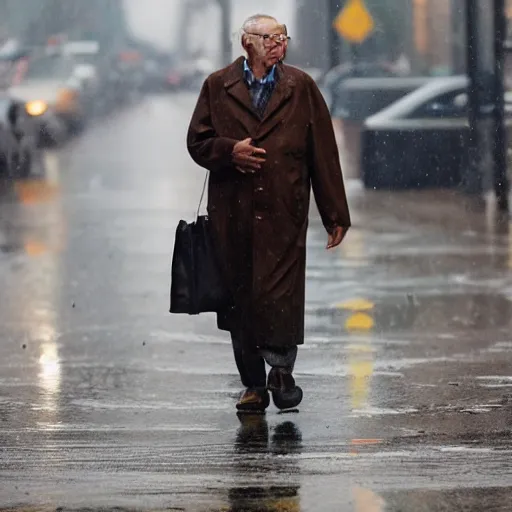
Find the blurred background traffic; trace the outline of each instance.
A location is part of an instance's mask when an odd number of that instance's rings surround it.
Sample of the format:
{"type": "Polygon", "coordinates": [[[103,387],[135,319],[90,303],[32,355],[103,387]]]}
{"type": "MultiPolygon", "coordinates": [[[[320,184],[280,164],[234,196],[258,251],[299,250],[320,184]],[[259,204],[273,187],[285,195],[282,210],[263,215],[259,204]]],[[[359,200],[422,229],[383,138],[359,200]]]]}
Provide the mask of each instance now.
{"type": "MultiPolygon", "coordinates": [[[[256,10],[271,13],[286,22],[292,41],[287,62],[308,71],[320,85],[330,109],[348,177],[361,178],[367,189],[393,188],[462,187],[471,193],[480,193],[505,176],[503,154],[511,144],[503,140],[512,98],[505,90],[512,85],[512,60],[507,53],[507,17],[512,15],[512,1],[479,2],[475,0],[329,0],[320,3],[302,0],[260,1],[256,10]]],[[[5,175],[30,176],[34,149],[60,144],[83,131],[89,124],[151,93],[176,94],[184,90],[197,91],[205,77],[240,53],[237,30],[242,20],[256,9],[252,2],[221,0],[89,0],[0,0],[0,155],[0,169],[5,175]]]]}

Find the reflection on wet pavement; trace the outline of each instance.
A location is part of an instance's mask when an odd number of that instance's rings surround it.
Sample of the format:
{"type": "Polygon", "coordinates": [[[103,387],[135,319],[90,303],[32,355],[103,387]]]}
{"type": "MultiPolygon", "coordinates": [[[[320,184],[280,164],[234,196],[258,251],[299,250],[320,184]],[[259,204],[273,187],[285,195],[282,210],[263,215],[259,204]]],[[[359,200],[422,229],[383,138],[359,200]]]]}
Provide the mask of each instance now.
{"type": "Polygon", "coordinates": [[[306,393],[299,414],[280,415],[272,405],[266,417],[236,417],[233,406],[240,389],[228,338],[216,329],[214,316],[172,317],[167,314],[170,258],[176,221],[193,217],[204,175],[191,164],[183,149],[186,124],[168,122],[188,116],[195,100],[192,96],[151,98],[85,133],[65,148],[44,154],[44,171],[28,181],[0,183],[0,286],[3,291],[0,313],[0,469],[0,507],[35,506],[66,510],[117,506],[121,509],[358,511],[441,510],[507,510],[512,478],[510,424],[512,376],[512,246],[508,223],[472,209],[470,203],[452,192],[394,193],[365,193],[357,182],[347,182],[355,225],[339,251],[325,252],[325,234],[315,213],[310,223],[306,314],[307,340],[301,349],[295,375],[306,393]]]}
{"type": "Polygon", "coordinates": [[[510,504],[511,488],[495,488],[481,489],[464,489],[448,491],[425,490],[409,492],[386,493],[385,497],[386,503],[386,509],[392,512],[406,509],[417,512],[439,512],[461,510],[469,512],[477,512],[483,510],[498,512],[504,512],[510,510],[510,504]]]}
{"type": "Polygon", "coordinates": [[[354,512],[383,512],[385,509],[385,502],[382,497],[378,495],[369,489],[357,487],[352,488],[352,495],[354,503],[354,512]]]}
{"type": "MultiPolygon", "coordinates": [[[[298,481],[298,460],[294,458],[287,460],[284,456],[300,454],[302,437],[301,433],[297,426],[291,421],[285,421],[275,426],[271,432],[265,416],[239,415],[241,425],[237,433],[235,445],[236,461],[233,470],[237,475],[244,474],[254,476],[259,474],[264,483],[266,475],[274,472],[288,475],[288,479],[298,481]],[[272,462],[268,459],[268,455],[274,455],[272,462]]],[[[300,485],[290,482],[286,485],[276,486],[244,486],[231,488],[228,492],[229,510],[233,512],[244,511],[272,512],[283,511],[301,511],[299,493],[300,485]]]]}

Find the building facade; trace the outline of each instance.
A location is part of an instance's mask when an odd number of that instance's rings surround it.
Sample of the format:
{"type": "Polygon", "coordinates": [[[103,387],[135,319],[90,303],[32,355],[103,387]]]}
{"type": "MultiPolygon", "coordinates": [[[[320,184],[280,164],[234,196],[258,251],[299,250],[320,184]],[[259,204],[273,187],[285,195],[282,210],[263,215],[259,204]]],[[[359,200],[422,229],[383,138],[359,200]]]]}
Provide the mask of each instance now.
{"type": "Polygon", "coordinates": [[[463,9],[459,13],[456,3],[448,0],[413,0],[411,25],[413,33],[415,56],[415,67],[420,71],[436,74],[446,74],[451,72],[453,67],[453,50],[454,40],[452,30],[453,21],[451,17],[462,15],[463,9]]]}
{"type": "Polygon", "coordinates": [[[0,33],[20,40],[29,45],[44,45],[50,37],[57,34],[65,34],[71,38],[93,37],[105,44],[109,44],[127,37],[127,28],[122,1],[116,0],[0,0],[0,33]]]}
{"type": "MultiPolygon", "coordinates": [[[[464,73],[466,69],[467,42],[466,37],[466,0],[413,0],[414,6],[413,29],[416,53],[423,63],[425,69],[435,73],[464,73]]],[[[494,59],[493,50],[494,29],[492,0],[480,0],[477,4],[479,20],[479,34],[478,41],[481,57],[485,63],[485,67],[491,67],[494,59]]],[[[512,0],[506,0],[506,13],[508,20],[508,38],[512,40],[512,0]]]]}

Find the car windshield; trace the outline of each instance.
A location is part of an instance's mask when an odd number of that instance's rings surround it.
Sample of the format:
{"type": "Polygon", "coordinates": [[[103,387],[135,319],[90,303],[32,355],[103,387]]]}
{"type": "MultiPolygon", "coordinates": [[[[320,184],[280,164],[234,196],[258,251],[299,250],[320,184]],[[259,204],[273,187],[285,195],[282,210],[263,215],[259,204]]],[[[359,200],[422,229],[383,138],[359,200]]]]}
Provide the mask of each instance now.
{"type": "Polygon", "coordinates": [[[465,77],[457,77],[459,76],[445,79],[434,79],[426,85],[417,89],[413,92],[408,94],[399,100],[375,115],[374,117],[401,118],[406,117],[410,115],[427,102],[434,100],[435,98],[444,94],[454,93],[456,91],[462,92],[466,86],[466,81],[465,77]]]}
{"type": "Polygon", "coordinates": [[[30,63],[26,73],[25,72],[24,80],[60,80],[65,79],[70,76],[70,66],[66,61],[60,58],[44,58],[35,60],[30,63]]]}
{"type": "Polygon", "coordinates": [[[72,56],[75,63],[80,65],[82,64],[91,65],[95,65],[97,61],[97,56],[94,54],[76,54],[72,56]]]}

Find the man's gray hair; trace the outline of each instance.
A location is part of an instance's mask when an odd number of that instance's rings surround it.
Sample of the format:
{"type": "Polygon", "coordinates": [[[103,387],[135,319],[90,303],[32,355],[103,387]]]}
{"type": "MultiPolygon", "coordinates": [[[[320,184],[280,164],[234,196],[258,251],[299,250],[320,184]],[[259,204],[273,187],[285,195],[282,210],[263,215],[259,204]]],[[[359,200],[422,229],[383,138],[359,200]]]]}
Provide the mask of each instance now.
{"type": "Polygon", "coordinates": [[[243,33],[247,34],[251,29],[261,21],[264,20],[271,20],[277,22],[277,20],[275,17],[265,14],[256,14],[251,16],[245,20],[242,26],[242,33],[243,33]]]}
{"type": "Polygon", "coordinates": [[[240,41],[243,48],[245,48],[245,45],[248,39],[252,37],[251,33],[258,24],[263,20],[268,20],[275,21],[277,24],[277,19],[273,16],[265,14],[256,14],[251,16],[245,20],[240,31],[240,41]]]}

